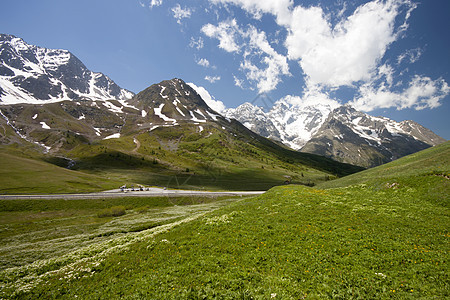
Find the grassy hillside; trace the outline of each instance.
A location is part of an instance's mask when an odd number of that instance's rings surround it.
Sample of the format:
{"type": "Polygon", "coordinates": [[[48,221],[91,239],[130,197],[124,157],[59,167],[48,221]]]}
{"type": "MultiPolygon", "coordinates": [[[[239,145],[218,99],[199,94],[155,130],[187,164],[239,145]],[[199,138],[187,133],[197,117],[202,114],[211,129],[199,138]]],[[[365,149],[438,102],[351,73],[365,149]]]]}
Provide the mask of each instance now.
{"type": "Polygon", "coordinates": [[[445,299],[450,297],[448,270],[449,216],[449,182],[448,145],[443,145],[384,166],[393,173],[385,178],[376,170],[361,177],[364,184],[352,179],[351,186],[328,189],[319,189],[302,186],[286,186],[274,188],[262,196],[241,200],[157,234],[153,231],[141,231],[139,239],[128,239],[107,252],[100,252],[93,246],[64,261],[42,261],[33,265],[2,271],[0,275],[4,295],[23,299],[44,298],[82,299],[101,298],[208,299],[305,299],[445,299]]]}
{"type": "MultiPolygon", "coordinates": [[[[67,162],[61,156],[75,160],[74,170],[102,178],[109,178],[112,182],[122,184],[140,184],[165,186],[173,188],[223,190],[237,189],[252,190],[265,190],[288,181],[309,186],[325,181],[357,172],[363,168],[340,163],[316,155],[301,153],[287,149],[255,134],[236,121],[227,120],[221,117],[195,122],[181,118],[177,121],[177,125],[161,123],[161,119],[154,116],[144,116],[141,110],[123,107],[123,114],[107,109],[113,103],[84,101],[79,102],[67,101],[43,105],[14,105],[2,107],[2,112],[8,120],[0,118],[0,143],[5,149],[18,148],[36,148],[28,153],[31,158],[52,163],[61,167],[67,167],[67,162]],[[43,148],[35,144],[31,140],[47,147],[50,151],[44,155],[43,148]],[[15,130],[19,131],[28,141],[19,137],[15,130]],[[15,124],[14,131],[10,124],[15,124]]],[[[11,182],[7,185],[19,192],[22,188],[20,181],[15,185],[11,182]]],[[[159,102],[161,88],[157,86],[155,91],[159,102]]],[[[92,191],[80,185],[78,192],[92,191]]],[[[172,101],[168,101],[164,108],[173,106],[172,101]]],[[[46,189],[46,183],[42,182],[42,189],[46,189]]]]}
{"type": "Polygon", "coordinates": [[[103,177],[74,171],[59,167],[36,158],[23,156],[13,152],[0,151],[0,194],[31,194],[64,193],[91,192],[116,188],[121,185],[121,182],[103,177]]]}
{"type": "Polygon", "coordinates": [[[77,161],[77,170],[118,179],[128,182],[137,182],[142,184],[166,186],[174,188],[197,189],[213,189],[266,190],[274,186],[281,185],[287,180],[297,184],[312,185],[362,170],[361,168],[336,162],[319,156],[300,153],[283,148],[250,132],[234,133],[214,123],[204,123],[201,127],[192,124],[170,127],[161,127],[151,131],[125,135],[117,139],[111,139],[80,145],[64,154],[77,161]]]}
{"type": "Polygon", "coordinates": [[[399,159],[390,163],[363,171],[332,182],[320,183],[319,188],[329,188],[344,187],[356,184],[369,184],[375,186],[379,186],[384,184],[389,181],[394,182],[397,178],[400,180],[408,178],[420,184],[422,178],[429,176],[445,176],[448,178],[450,175],[450,141],[433,147],[399,159]]]}

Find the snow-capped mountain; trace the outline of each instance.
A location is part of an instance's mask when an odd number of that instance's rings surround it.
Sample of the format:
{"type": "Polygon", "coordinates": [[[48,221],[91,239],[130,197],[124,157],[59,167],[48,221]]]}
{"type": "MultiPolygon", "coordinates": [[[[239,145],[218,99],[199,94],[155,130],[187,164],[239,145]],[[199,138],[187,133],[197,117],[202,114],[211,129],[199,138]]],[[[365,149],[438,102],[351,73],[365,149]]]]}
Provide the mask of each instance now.
{"type": "Polygon", "coordinates": [[[208,121],[226,120],[220,115],[209,107],[195,90],[191,86],[180,79],[175,79],[163,81],[158,84],[153,85],[139,93],[128,102],[131,105],[140,110],[143,122],[153,127],[158,126],[174,126],[180,123],[194,123],[199,125],[208,121]]]}
{"type": "Polygon", "coordinates": [[[277,141],[282,141],[279,130],[278,130],[273,122],[265,112],[261,108],[250,103],[247,102],[234,109],[229,109],[225,110],[224,114],[226,117],[235,119],[242,123],[246,127],[254,132],[271,139],[277,141]]]}
{"type": "MultiPolygon", "coordinates": [[[[13,130],[14,134],[4,135],[0,132],[0,144],[10,144],[23,140],[43,146],[46,150],[52,153],[58,153],[66,144],[68,140],[74,139],[81,143],[92,142],[105,139],[113,139],[140,132],[151,132],[156,129],[188,125],[201,132],[212,126],[227,131],[236,133],[242,131],[251,136],[257,135],[234,120],[226,119],[210,108],[193,88],[180,79],[175,78],[152,85],[129,100],[104,100],[60,101],[56,103],[34,104],[27,103],[17,104],[5,104],[0,106],[0,126],[13,130]]],[[[71,142],[71,146],[77,143],[71,142]]]]}
{"type": "Polygon", "coordinates": [[[11,35],[0,34],[0,104],[29,103],[41,103],[56,102],[64,100],[80,100],[84,99],[95,100],[124,100],[132,97],[133,93],[121,88],[105,75],[88,70],[80,60],[67,50],[49,49],[28,44],[21,39],[11,35]]]}
{"type": "Polygon", "coordinates": [[[441,143],[445,142],[445,140],[419,124],[413,121],[407,121],[397,122],[384,117],[374,117],[364,113],[360,112],[349,106],[344,105],[332,111],[320,128],[301,150],[303,152],[313,153],[329,157],[342,162],[346,162],[365,167],[371,167],[385,163],[441,143]]]}
{"type": "Polygon", "coordinates": [[[376,166],[440,143],[445,142],[445,140],[419,124],[412,121],[397,122],[383,117],[374,117],[358,111],[346,105],[342,106],[334,102],[323,104],[314,104],[290,101],[288,97],[277,101],[270,111],[265,112],[259,107],[246,103],[234,109],[228,109],[224,115],[238,120],[251,130],[263,136],[280,142],[296,150],[326,156],[339,161],[366,167],[376,166]]]}
{"type": "Polygon", "coordinates": [[[293,149],[298,150],[302,148],[309,139],[315,134],[332,110],[338,106],[338,103],[331,102],[324,104],[315,104],[290,101],[289,98],[283,98],[276,102],[274,106],[266,113],[263,109],[250,103],[245,103],[234,109],[229,109],[224,112],[227,117],[234,118],[239,121],[251,130],[265,137],[281,142],[293,149]]]}

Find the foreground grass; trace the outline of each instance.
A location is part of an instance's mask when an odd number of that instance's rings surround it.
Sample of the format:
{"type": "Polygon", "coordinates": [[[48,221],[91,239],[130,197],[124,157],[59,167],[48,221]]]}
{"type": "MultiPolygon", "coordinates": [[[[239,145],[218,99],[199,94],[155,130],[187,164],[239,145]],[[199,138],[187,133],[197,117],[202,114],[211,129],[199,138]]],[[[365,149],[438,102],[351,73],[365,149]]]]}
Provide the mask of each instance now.
{"type": "MultiPolygon", "coordinates": [[[[18,298],[73,298],[96,299],[119,298],[194,299],[217,298],[222,299],[249,298],[316,299],[334,298],[341,299],[358,298],[369,299],[392,298],[445,298],[449,297],[448,258],[449,221],[448,200],[448,179],[437,176],[425,176],[418,181],[414,178],[405,178],[403,182],[381,188],[364,185],[326,190],[321,190],[304,187],[282,187],[273,189],[262,196],[234,203],[209,214],[156,235],[142,232],[141,238],[100,258],[94,256],[88,261],[77,262],[69,268],[62,268],[47,276],[38,286],[15,293],[18,298]],[[440,198],[428,197],[431,188],[440,198]]],[[[3,273],[0,279],[4,284],[12,280],[23,280],[23,276],[19,273],[3,273]]],[[[4,289],[7,294],[13,291],[4,289]]]]}
{"type": "Polygon", "coordinates": [[[123,198],[80,200],[0,200],[0,270],[15,267],[20,267],[45,259],[51,259],[88,246],[116,239],[132,233],[139,232],[175,222],[192,215],[202,213],[228,204],[234,198],[226,197],[184,197],[170,198],[166,197],[138,198],[123,198]],[[104,213],[119,207],[124,215],[116,217],[104,213]]]}

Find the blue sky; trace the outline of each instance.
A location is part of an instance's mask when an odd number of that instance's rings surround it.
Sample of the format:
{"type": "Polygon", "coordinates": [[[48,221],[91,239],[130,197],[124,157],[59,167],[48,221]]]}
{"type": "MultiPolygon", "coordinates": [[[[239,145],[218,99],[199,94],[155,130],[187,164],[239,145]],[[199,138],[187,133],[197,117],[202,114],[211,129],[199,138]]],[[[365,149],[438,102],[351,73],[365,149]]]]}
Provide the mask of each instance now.
{"type": "Polygon", "coordinates": [[[216,101],[216,108],[235,107],[247,101],[252,102],[262,92],[273,102],[287,96],[298,101],[336,101],[350,104],[374,116],[385,116],[398,121],[411,119],[429,128],[446,139],[450,139],[450,127],[447,120],[450,112],[450,35],[450,0],[421,1],[403,0],[370,1],[356,0],[317,1],[267,0],[84,0],[70,1],[66,0],[14,1],[1,0],[0,32],[15,35],[29,43],[49,48],[68,49],[85,63],[89,69],[105,73],[122,87],[138,92],[155,83],[176,77],[206,89],[216,101]]]}

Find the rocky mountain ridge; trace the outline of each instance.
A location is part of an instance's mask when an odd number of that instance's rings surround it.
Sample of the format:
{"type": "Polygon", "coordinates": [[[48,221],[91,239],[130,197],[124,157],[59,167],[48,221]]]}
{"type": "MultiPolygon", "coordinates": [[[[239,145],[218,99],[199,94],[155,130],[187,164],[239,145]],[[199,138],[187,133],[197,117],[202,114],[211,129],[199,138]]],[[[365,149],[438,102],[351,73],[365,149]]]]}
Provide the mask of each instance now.
{"type": "Polygon", "coordinates": [[[365,167],[371,167],[382,164],[446,141],[428,129],[413,121],[407,121],[397,122],[384,117],[374,117],[362,112],[357,111],[350,106],[331,103],[326,104],[306,105],[302,103],[293,104],[281,98],[268,112],[264,112],[262,108],[249,103],[245,103],[235,109],[228,109],[224,115],[237,119],[250,129],[265,137],[275,140],[302,152],[318,154],[343,162],[354,164],[365,167]]]}
{"type": "Polygon", "coordinates": [[[120,87],[104,74],[90,71],[76,56],[66,50],[44,48],[28,44],[23,40],[12,35],[0,34],[0,104],[31,103],[46,103],[67,100],[125,100],[130,98],[135,94],[120,87]]]}
{"type": "Polygon", "coordinates": [[[430,130],[413,121],[407,120],[401,122],[397,122],[384,117],[374,117],[364,113],[360,112],[349,106],[344,105],[332,111],[319,129],[300,151],[322,155],[343,162],[348,162],[365,167],[372,167],[395,160],[399,158],[439,144],[446,141],[434,133],[430,130]]]}

